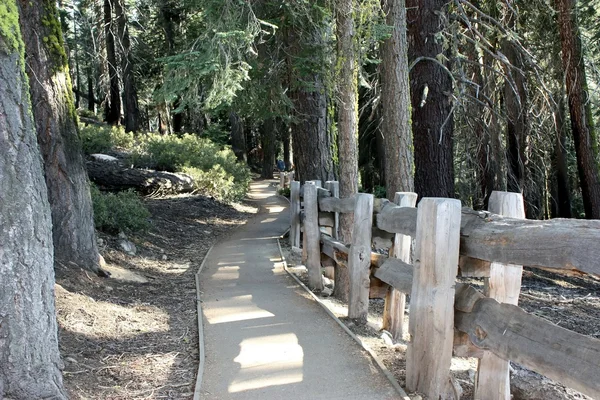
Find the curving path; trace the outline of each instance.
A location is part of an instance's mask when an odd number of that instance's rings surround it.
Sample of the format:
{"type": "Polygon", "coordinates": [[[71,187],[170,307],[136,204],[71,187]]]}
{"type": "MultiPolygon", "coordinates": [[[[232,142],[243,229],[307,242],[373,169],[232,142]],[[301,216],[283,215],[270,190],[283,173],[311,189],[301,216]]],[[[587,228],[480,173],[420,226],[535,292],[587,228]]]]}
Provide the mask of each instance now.
{"type": "Polygon", "coordinates": [[[288,399],[363,399],[368,400],[401,398],[370,357],[284,272],[276,239],[287,230],[289,220],[288,203],[275,195],[275,181],[259,181],[252,184],[250,198],[257,201],[261,212],[230,237],[213,248],[200,275],[205,339],[205,367],[200,398],[220,400],[235,399],[288,399]]]}

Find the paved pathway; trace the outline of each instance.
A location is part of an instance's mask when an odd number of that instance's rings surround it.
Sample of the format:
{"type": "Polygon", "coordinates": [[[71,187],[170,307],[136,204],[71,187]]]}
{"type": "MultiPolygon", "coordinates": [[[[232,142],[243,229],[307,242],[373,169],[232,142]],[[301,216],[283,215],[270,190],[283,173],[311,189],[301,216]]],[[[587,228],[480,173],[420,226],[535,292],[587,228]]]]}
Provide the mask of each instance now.
{"type": "Polygon", "coordinates": [[[261,205],[261,212],[212,250],[201,274],[206,356],[201,399],[262,399],[363,399],[368,400],[400,398],[391,385],[368,356],[283,270],[276,239],[287,229],[289,217],[286,201],[275,196],[274,181],[259,181],[252,185],[250,196],[261,205]]]}

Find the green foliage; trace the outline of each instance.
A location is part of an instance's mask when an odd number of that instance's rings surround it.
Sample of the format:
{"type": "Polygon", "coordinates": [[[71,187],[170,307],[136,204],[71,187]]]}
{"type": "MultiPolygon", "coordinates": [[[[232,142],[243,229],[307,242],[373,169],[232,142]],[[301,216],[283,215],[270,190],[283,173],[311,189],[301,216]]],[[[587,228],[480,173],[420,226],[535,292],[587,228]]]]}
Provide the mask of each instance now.
{"type": "Polygon", "coordinates": [[[95,185],[91,185],[91,193],[94,212],[95,227],[99,230],[114,234],[120,231],[136,232],[148,230],[150,226],[148,219],[151,214],[142,202],[139,196],[132,190],[116,193],[102,193],[95,185]]]}
{"type": "Polygon", "coordinates": [[[287,198],[290,198],[290,189],[289,187],[285,187],[278,190],[278,194],[287,198]]]}
{"type": "Polygon", "coordinates": [[[133,133],[126,133],[123,127],[114,127],[99,125],[80,126],[80,137],[83,149],[85,154],[103,153],[116,147],[129,149],[134,145],[134,137],[133,133]]]}
{"type": "Polygon", "coordinates": [[[386,198],[387,194],[387,192],[385,186],[375,186],[373,189],[373,194],[375,198],[386,198]]]}
{"type": "Polygon", "coordinates": [[[246,194],[251,178],[250,172],[246,165],[239,163],[233,151],[228,147],[222,147],[208,139],[189,134],[185,134],[181,137],[170,135],[163,136],[155,134],[148,134],[142,139],[134,153],[134,164],[145,166],[150,165],[157,169],[174,172],[182,172],[190,174],[196,181],[197,188],[204,194],[211,195],[219,199],[227,201],[233,201],[241,199],[246,194]]]}

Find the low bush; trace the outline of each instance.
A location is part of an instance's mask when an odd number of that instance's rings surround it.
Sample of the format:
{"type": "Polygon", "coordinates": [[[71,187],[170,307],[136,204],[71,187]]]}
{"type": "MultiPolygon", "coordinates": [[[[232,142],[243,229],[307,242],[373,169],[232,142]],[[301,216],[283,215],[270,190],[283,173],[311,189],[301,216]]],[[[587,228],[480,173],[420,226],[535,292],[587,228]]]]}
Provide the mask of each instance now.
{"type": "Polygon", "coordinates": [[[135,138],[133,133],[126,133],[123,127],[119,127],[90,124],[80,126],[80,137],[83,149],[85,154],[103,153],[115,148],[120,148],[129,149],[135,144],[135,138]]]}
{"type": "Polygon", "coordinates": [[[290,198],[290,188],[288,187],[283,187],[285,188],[281,188],[278,190],[278,194],[287,198],[290,198]]]}
{"type": "Polygon", "coordinates": [[[132,160],[136,166],[151,166],[156,169],[174,172],[182,172],[190,174],[196,182],[197,188],[204,194],[213,196],[221,200],[230,201],[240,200],[246,194],[251,178],[251,174],[247,166],[237,161],[236,156],[230,148],[221,146],[208,139],[189,134],[183,136],[148,134],[140,141],[140,145],[134,152],[132,160]]]}
{"type": "Polygon", "coordinates": [[[143,203],[138,195],[132,190],[116,193],[102,193],[95,185],[91,185],[91,192],[94,214],[95,225],[97,229],[108,233],[115,234],[121,231],[130,232],[144,231],[148,229],[150,225],[148,220],[150,213],[143,203]]]}

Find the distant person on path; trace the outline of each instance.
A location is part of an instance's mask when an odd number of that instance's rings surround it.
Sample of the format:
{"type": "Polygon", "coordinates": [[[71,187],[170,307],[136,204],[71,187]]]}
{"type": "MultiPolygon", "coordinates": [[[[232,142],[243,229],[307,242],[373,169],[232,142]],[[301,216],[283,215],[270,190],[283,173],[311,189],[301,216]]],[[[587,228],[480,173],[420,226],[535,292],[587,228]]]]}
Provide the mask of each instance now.
{"type": "Polygon", "coordinates": [[[285,164],[283,160],[277,160],[277,167],[280,172],[283,172],[285,169],[285,164]]]}

